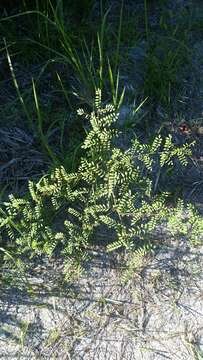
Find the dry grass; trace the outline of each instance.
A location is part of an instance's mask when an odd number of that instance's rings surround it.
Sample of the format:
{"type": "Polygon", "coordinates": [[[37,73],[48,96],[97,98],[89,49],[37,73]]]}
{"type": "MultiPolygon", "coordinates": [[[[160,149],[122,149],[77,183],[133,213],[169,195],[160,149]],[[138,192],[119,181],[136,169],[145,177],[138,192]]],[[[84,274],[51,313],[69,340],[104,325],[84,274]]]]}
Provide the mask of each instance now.
{"type": "Polygon", "coordinates": [[[40,152],[37,148],[37,139],[34,138],[34,136],[17,127],[8,128],[6,127],[1,127],[0,130],[0,182],[4,184],[7,188],[7,191],[11,191],[19,194],[25,191],[26,185],[29,179],[38,179],[43,173],[47,167],[47,161],[40,152]]]}

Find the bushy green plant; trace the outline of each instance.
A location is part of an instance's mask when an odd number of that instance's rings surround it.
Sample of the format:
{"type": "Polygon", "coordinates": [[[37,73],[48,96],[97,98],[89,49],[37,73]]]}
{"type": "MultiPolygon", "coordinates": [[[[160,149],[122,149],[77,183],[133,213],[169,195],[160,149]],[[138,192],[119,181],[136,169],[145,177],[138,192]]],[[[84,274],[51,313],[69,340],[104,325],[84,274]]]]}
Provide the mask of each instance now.
{"type": "Polygon", "coordinates": [[[128,150],[124,150],[118,146],[119,140],[119,133],[116,127],[118,115],[113,105],[102,106],[101,99],[101,92],[97,91],[94,109],[89,116],[81,108],[77,113],[88,118],[90,125],[90,129],[83,144],[85,155],[81,160],[78,170],[73,173],[69,173],[62,167],[56,168],[50,176],[45,176],[36,184],[29,182],[29,196],[22,198],[16,198],[11,194],[1,211],[0,227],[3,235],[14,248],[11,252],[12,256],[22,260],[45,254],[49,256],[56,254],[65,256],[67,275],[75,269],[73,265],[74,260],[79,264],[78,260],[86,254],[89,246],[99,241],[99,245],[105,245],[109,251],[121,248],[134,251],[153,242],[153,235],[160,225],[168,223],[172,234],[192,235],[192,240],[196,242],[203,226],[203,220],[196,214],[192,208],[188,208],[189,217],[193,216],[192,221],[186,222],[187,214],[183,218],[184,204],[180,202],[177,208],[166,207],[167,194],[153,195],[154,169],[173,166],[173,161],[178,159],[183,166],[187,164],[187,158],[191,153],[191,145],[186,145],[176,148],[170,135],[164,141],[158,135],[151,144],[141,144],[136,137],[128,150]]]}

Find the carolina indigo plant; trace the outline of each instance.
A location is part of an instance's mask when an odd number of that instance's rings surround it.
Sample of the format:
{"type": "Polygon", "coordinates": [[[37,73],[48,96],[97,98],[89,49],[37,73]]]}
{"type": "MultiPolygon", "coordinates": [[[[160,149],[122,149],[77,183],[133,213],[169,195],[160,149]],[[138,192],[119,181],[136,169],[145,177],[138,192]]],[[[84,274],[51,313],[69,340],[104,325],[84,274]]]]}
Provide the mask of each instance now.
{"type": "Polygon", "coordinates": [[[158,135],[151,144],[143,144],[135,137],[129,150],[124,150],[118,146],[119,132],[116,127],[118,115],[113,105],[102,105],[101,98],[101,91],[97,90],[94,107],[92,113],[87,115],[83,109],[78,109],[78,114],[88,119],[90,127],[82,146],[84,155],[76,172],[68,173],[64,167],[57,168],[49,175],[42,177],[38,183],[29,182],[29,193],[24,198],[17,198],[10,194],[8,201],[4,203],[1,212],[0,225],[2,237],[6,239],[7,248],[5,256],[5,262],[15,259],[15,263],[22,264],[26,262],[30,265],[28,259],[37,257],[45,254],[49,256],[62,256],[64,260],[64,268],[67,278],[81,266],[81,261],[88,252],[89,247],[96,243],[106,247],[108,251],[123,249],[132,252],[149,247],[153,242],[153,235],[160,225],[164,223],[171,236],[182,235],[187,236],[192,242],[197,243],[203,231],[203,221],[194,208],[190,205],[185,209],[183,202],[179,201],[177,206],[173,208],[166,205],[167,193],[153,195],[153,187],[154,165],[162,169],[173,165],[174,160],[179,161],[183,167],[187,164],[187,157],[191,155],[191,145],[175,146],[170,135],[164,140],[158,135]]]}

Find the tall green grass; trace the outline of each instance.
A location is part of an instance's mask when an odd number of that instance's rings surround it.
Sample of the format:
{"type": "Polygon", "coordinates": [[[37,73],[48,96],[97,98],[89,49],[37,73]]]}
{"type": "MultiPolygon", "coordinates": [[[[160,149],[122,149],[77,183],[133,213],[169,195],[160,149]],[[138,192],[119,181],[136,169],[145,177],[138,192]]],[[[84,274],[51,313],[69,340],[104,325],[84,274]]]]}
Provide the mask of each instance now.
{"type": "MultiPolygon", "coordinates": [[[[73,112],[77,104],[83,104],[91,108],[93,104],[95,89],[100,88],[106,101],[113,99],[114,107],[119,108],[125,99],[125,90],[122,84],[123,73],[128,80],[127,70],[120,66],[132,46],[136,46],[136,41],[144,41],[146,52],[143,69],[143,81],[142,88],[137,90],[142,94],[140,101],[142,103],[143,99],[148,98],[148,102],[153,108],[160,105],[166,108],[169,113],[182,90],[184,76],[183,71],[185,64],[190,62],[191,53],[188,44],[186,31],[177,25],[174,29],[170,23],[172,15],[164,13],[165,5],[160,8],[160,22],[156,28],[151,28],[150,20],[149,1],[143,0],[143,13],[138,15],[142,17],[143,25],[135,34],[136,14],[126,16],[125,7],[126,3],[122,0],[116,18],[112,21],[112,8],[106,8],[102,0],[100,4],[100,16],[93,13],[93,2],[77,1],[73,3],[68,14],[67,2],[62,0],[56,2],[49,0],[42,2],[38,0],[32,2],[32,6],[25,0],[19,13],[5,18],[1,18],[0,27],[13,23],[22,23],[25,28],[29,25],[29,32],[23,33],[21,38],[12,43],[6,39],[10,54],[16,52],[20,59],[29,57],[28,61],[34,62],[38,61],[42,64],[40,73],[34,80],[36,88],[42,80],[45,74],[52,69],[56,81],[55,86],[63,97],[69,113],[73,112]],[[79,20],[74,15],[78,10],[87,15],[79,20]],[[65,71],[59,71],[62,66],[65,71]],[[132,33],[133,38],[128,40],[132,33]],[[53,67],[57,66],[57,70],[53,67]]],[[[23,93],[15,77],[15,70],[12,64],[13,55],[7,55],[14,84],[18,98],[28,121],[29,127],[33,129],[33,123],[32,114],[27,107],[26,97],[30,96],[34,101],[33,105],[36,110],[36,97],[34,96],[32,83],[28,95],[23,93]]],[[[137,93],[132,96],[138,97],[137,93]]]]}
{"type": "MultiPolygon", "coordinates": [[[[5,38],[5,44],[6,54],[15,89],[30,130],[36,133],[43,149],[54,165],[61,161],[68,163],[67,157],[74,158],[80,146],[80,140],[73,142],[73,147],[70,154],[66,155],[63,145],[63,140],[65,128],[64,121],[59,121],[50,117],[49,122],[45,124],[43,105],[41,101],[38,86],[47,72],[57,64],[59,70],[53,70],[55,73],[56,82],[55,86],[59,88],[66,104],[68,112],[71,113],[75,108],[76,104],[82,103],[92,108],[94,100],[95,89],[100,88],[107,98],[113,98],[113,102],[115,107],[119,108],[123,102],[125,90],[120,87],[120,77],[119,68],[121,45],[121,38],[124,2],[122,1],[117,25],[114,30],[114,42],[115,56],[112,56],[112,48],[109,49],[108,17],[110,13],[110,8],[105,10],[102,8],[100,20],[97,25],[93,34],[83,31],[83,24],[76,33],[73,26],[69,28],[70,21],[67,16],[65,2],[62,0],[55,3],[51,0],[47,0],[42,3],[36,0],[34,6],[30,7],[27,1],[23,1],[22,11],[14,15],[1,19],[0,24],[7,25],[11,22],[22,22],[25,26],[29,26],[30,31],[14,44],[8,44],[5,38]],[[12,59],[15,59],[14,50],[18,48],[23,57],[32,52],[34,57],[32,61],[36,61],[40,60],[43,64],[37,78],[33,79],[29,91],[23,92],[17,79],[12,59]],[[59,136],[58,143],[61,154],[56,155],[54,150],[50,144],[50,137],[54,127],[59,127],[59,136]],[[67,72],[67,76],[64,77],[59,71],[62,66],[67,72]]],[[[76,134],[78,130],[77,124],[75,128],[76,134]]],[[[80,7],[79,3],[74,6],[80,7]]],[[[73,162],[71,159],[71,167],[73,162]]]]}

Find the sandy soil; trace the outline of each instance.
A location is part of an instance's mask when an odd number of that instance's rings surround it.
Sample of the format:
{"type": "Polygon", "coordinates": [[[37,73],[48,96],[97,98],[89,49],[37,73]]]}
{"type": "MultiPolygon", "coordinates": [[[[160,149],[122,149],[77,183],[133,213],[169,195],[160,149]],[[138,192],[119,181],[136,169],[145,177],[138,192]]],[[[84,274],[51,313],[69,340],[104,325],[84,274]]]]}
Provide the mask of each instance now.
{"type": "Polygon", "coordinates": [[[48,264],[35,269],[36,273],[29,280],[32,285],[32,293],[28,293],[16,288],[2,291],[0,297],[0,359],[34,359],[117,360],[144,359],[198,360],[203,359],[203,275],[202,261],[203,248],[190,248],[182,242],[174,242],[163,247],[161,251],[146,260],[141,271],[135,273],[133,279],[126,284],[121,281],[121,271],[113,265],[112,259],[104,253],[95,256],[89,264],[86,272],[76,283],[65,289],[57,288],[55,284],[60,275],[60,266],[48,264]]]}

